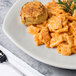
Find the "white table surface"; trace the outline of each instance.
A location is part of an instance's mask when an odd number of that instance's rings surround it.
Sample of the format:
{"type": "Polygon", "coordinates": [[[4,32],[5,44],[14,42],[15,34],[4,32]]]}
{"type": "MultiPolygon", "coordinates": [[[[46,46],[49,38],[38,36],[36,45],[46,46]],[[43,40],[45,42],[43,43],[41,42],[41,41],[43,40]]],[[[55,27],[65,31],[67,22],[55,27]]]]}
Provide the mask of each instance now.
{"type": "MultiPolygon", "coordinates": [[[[48,65],[40,62],[34,59],[23,52],[10,41],[5,35],[2,30],[2,25],[4,18],[6,14],[10,8],[14,3],[16,0],[0,0],[0,44],[2,45],[9,50],[14,54],[20,58],[35,69],[39,71],[41,73],[46,76],[76,76],[76,70],[67,70],[58,68],[51,66],[48,65]]],[[[3,67],[1,65],[3,64],[0,64],[1,67],[3,67]]],[[[1,68],[0,69],[0,74],[1,72],[1,68]]],[[[2,76],[1,74],[0,76],[2,76]]],[[[6,76],[8,76],[7,74],[6,76]]]]}

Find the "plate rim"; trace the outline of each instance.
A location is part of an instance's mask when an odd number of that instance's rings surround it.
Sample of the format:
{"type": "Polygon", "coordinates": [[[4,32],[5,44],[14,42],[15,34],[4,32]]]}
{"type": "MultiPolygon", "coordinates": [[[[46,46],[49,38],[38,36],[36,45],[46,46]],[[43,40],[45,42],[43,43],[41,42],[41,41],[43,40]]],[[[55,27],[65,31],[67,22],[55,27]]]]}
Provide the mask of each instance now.
{"type": "Polygon", "coordinates": [[[9,10],[6,15],[3,22],[2,29],[5,34],[17,47],[21,49],[21,51],[24,51],[24,53],[28,54],[28,55],[37,60],[43,63],[53,66],[58,68],[69,69],[76,70],[76,65],[75,67],[71,66],[64,65],[60,64],[51,63],[51,64],[46,61],[41,59],[38,57],[31,54],[25,49],[18,44],[8,33],[6,30],[5,25],[6,20],[10,12],[17,3],[21,1],[19,0],[17,0],[9,10]]]}

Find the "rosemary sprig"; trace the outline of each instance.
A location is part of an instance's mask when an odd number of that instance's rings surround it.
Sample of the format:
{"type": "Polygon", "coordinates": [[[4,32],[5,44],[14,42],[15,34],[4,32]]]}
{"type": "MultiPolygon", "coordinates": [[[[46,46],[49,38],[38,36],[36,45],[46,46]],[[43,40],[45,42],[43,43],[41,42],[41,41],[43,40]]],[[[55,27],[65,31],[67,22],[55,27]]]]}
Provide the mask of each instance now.
{"type": "Polygon", "coordinates": [[[68,0],[69,1],[63,2],[61,0],[58,0],[58,4],[60,4],[61,7],[62,7],[63,10],[70,13],[73,14],[74,10],[76,9],[76,0],[68,0]],[[74,4],[72,5],[72,3],[74,4]],[[74,2],[74,3],[73,2],[74,2]]]}

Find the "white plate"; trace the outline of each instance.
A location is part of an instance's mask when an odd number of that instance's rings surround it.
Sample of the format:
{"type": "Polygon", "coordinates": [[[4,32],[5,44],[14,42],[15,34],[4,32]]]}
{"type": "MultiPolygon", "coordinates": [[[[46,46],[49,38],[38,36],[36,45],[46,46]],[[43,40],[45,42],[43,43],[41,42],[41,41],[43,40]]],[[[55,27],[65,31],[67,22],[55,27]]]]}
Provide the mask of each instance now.
{"type": "MultiPolygon", "coordinates": [[[[8,37],[21,49],[26,53],[36,59],[47,64],[58,67],[63,68],[72,69],[76,69],[76,60],[75,62],[76,58],[76,55],[67,56],[63,56],[57,53],[56,49],[47,48],[44,46],[39,46],[39,47],[35,45],[35,42],[33,40],[33,36],[28,33],[27,34],[26,26],[23,25],[20,20],[20,12],[21,8],[23,5],[24,4],[27,2],[31,1],[33,0],[18,0],[12,7],[8,13],[4,21],[3,26],[3,30],[8,37]]],[[[50,0],[38,0],[40,1],[44,4],[47,4],[45,3],[52,1],[50,0]]]]}

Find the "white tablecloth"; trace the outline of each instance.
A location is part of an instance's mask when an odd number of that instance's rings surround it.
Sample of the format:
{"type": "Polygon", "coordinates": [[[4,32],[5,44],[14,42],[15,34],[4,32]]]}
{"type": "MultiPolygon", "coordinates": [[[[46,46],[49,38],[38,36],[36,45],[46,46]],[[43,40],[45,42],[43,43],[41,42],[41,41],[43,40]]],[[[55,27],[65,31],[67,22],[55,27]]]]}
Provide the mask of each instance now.
{"type": "Polygon", "coordinates": [[[20,73],[15,69],[8,64],[7,63],[3,63],[1,64],[0,65],[0,76],[24,76],[20,73]]]}

